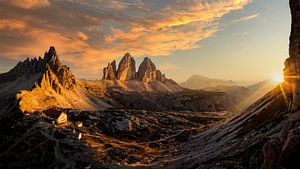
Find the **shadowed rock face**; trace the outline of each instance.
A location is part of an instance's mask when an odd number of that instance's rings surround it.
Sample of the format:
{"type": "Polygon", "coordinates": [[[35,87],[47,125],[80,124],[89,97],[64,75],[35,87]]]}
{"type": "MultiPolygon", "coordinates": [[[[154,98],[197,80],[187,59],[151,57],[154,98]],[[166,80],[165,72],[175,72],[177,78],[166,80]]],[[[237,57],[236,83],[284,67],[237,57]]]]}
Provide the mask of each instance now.
{"type": "Polygon", "coordinates": [[[143,61],[139,67],[137,74],[137,78],[143,81],[147,82],[153,80],[151,79],[155,79],[155,77],[156,73],[155,75],[156,68],[155,64],[147,57],[145,57],[143,61]]]}
{"type": "Polygon", "coordinates": [[[155,64],[149,59],[151,58],[145,57],[143,61],[139,67],[139,69],[137,73],[137,78],[142,81],[145,82],[150,82],[156,80],[163,82],[164,82],[165,78],[160,71],[161,70],[157,70],[155,64]]]}
{"type": "Polygon", "coordinates": [[[103,70],[103,79],[111,80],[115,80],[116,78],[116,62],[115,59],[112,63],[108,63],[107,68],[106,66],[103,70]]]}
{"type": "Polygon", "coordinates": [[[293,102],[292,106],[292,110],[299,110],[300,106],[300,79],[298,78],[300,74],[300,1],[298,0],[290,0],[290,5],[292,18],[292,22],[290,38],[290,42],[289,57],[285,62],[285,67],[284,71],[285,79],[290,85],[290,87],[293,91],[293,102]]]}

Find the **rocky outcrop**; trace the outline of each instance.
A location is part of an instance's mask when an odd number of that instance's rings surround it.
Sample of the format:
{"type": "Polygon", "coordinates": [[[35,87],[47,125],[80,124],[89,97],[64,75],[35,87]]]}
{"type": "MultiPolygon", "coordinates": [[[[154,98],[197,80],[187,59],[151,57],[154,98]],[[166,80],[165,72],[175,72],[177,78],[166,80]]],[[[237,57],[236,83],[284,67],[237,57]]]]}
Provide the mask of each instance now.
{"type": "Polygon", "coordinates": [[[112,63],[108,63],[107,68],[106,66],[103,70],[103,79],[111,80],[115,80],[116,78],[116,62],[115,59],[112,63]]]}
{"type": "Polygon", "coordinates": [[[293,111],[298,110],[300,109],[300,79],[298,78],[300,74],[300,4],[299,0],[290,0],[290,5],[292,18],[292,22],[290,38],[290,42],[289,57],[285,62],[285,66],[284,71],[285,81],[289,83],[290,87],[293,91],[292,105],[291,108],[293,111]]]}
{"type": "Polygon", "coordinates": [[[300,156],[300,133],[299,120],[298,118],[298,123],[296,120],[290,121],[286,124],[279,134],[271,138],[265,143],[263,147],[264,163],[262,168],[266,169],[281,168],[283,164],[286,168],[292,168],[297,165],[298,162],[296,158],[300,156]]]}
{"type": "Polygon", "coordinates": [[[150,58],[146,57],[144,59],[142,63],[141,63],[137,72],[136,71],[134,58],[128,53],[126,53],[122,59],[118,66],[118,70],[116,67],[116,62],[115,60],[107,65],[108,66],[103,69],[103,78],[101,79],[108,80],[118,80],[122,81],[135,80],[148,83],[148,82],[157,81],[164,83],[167,80],[165,76],[161,71],[157,69],[155,65],[151,60],[150,58]]]}
{"type": "Polygon", "coordinates": [[[145,57],[143,61],[139,67],[137,74],[137,79],[138,79],[144,82],[149,82],[157,80],[163,82],[164,82],[165,78],[163,74],[162,74],[160,70],[157,70],[155,64],[149,59],[151,58],[145,57]]]}
{"type": "Polygon", "coordinates": [[[136,71],[135,62],[134,58],[128,53],[126,53],[120,62],[118,67],[117,74],[117,79],[123,81],[135,79],[136,75],[136,71]]]}

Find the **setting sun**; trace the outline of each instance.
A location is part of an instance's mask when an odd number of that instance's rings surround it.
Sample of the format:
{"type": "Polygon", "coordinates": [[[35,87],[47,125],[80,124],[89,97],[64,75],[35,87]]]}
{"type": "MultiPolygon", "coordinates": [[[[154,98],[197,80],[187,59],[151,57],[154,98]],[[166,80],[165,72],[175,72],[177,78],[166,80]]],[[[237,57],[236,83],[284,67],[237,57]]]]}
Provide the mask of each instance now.
{"type": "Polygon", "coordinates": [[[282,83],[284,80],[283,74],[281,73],[275,73],[277,74],[273,74],[272,79],[275,83],[282,83]]]}

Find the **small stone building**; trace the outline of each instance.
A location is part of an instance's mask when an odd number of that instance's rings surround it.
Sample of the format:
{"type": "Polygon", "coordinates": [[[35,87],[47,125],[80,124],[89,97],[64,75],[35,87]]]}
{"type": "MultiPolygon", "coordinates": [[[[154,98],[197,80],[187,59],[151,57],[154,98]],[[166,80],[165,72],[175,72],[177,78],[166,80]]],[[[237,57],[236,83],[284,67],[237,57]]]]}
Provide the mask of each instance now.
{"type": "Polygon", "coordinates": [[[45,115],[49,118],[53,120],[56,120],[54,121],[58,124],[67,124],[67,114],[65,112],[58,110],[51,109],[44,111],[45,115]]]}

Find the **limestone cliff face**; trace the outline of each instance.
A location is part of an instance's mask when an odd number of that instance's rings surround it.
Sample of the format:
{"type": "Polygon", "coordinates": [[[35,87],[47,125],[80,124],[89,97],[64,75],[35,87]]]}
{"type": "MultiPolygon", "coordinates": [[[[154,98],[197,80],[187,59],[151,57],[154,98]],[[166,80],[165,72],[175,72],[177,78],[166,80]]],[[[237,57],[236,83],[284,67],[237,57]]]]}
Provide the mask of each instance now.
{"type": "Polygon", "coordinates": [[[135,62],[134,58],[128,53],[126,53],[120,62],[118,67],[117,74],[117,79],[123,81],[135,79],[136,75],[136,71],[135,62]]]}
{"type": "Polygon", "coordinates": [[[107,68],[106,66],[103,70],[103,79],[111,80],[115,80],[116,78],[116,62],[115,59],[112,63],[108,63],[107,68]]]}
{"type": "Polygon", "coordinates": [[[295,110],[299,110],[300,108],[300,78],[298,78],[300,75],[300,1],[298,0],[290,0],[290,5],[292,18],[292,22],[290,38],[289,58],[285,61],[285,66],[284,71],[285,81],[288,82],[293,92],[292,105],[292,109],[295,110]]]}
{"type": "Polygon", "coordinates": [[[157,70],[155,64],[147,57],[145,57],[143,61],[139,67],[137,74],[137,79],[138,79],[144,82],[149,82],[157,80],[163,82],[164,82],[165,79],[160,70],[157,70]]]}

